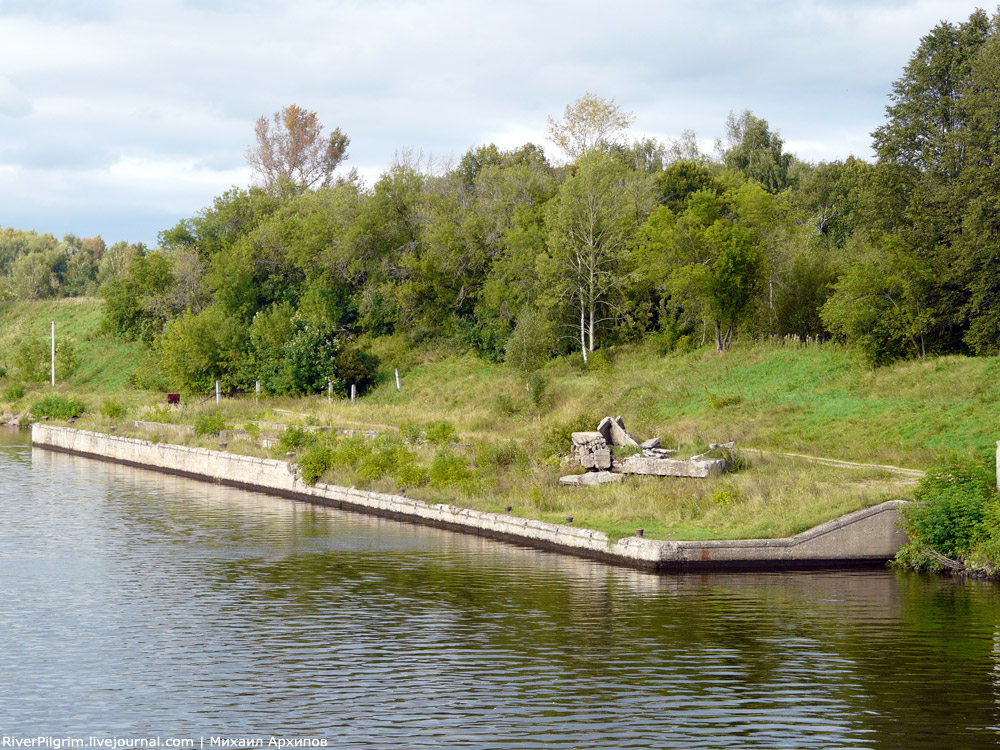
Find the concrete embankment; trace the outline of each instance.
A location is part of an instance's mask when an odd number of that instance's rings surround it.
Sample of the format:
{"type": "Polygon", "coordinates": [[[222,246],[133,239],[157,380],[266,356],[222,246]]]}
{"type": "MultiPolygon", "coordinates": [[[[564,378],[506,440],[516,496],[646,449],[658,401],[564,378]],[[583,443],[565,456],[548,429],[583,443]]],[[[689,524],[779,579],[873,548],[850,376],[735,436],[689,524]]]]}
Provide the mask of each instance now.
{"type": "Polygon", "coordinates": [[[35,423],[32,427],[33,446],[159,471],[300,500],[492,537],[510,542],[599,559],[616,564],[662,571],[681,570],[783,569],[875,565],[885,564],[907,540],[897,525],[902,501],[893,501],[857,511],[789,538],[722,541],[662,541],[633,536],[612,542],[603,532],[440,504],[431,504],[397,495],[322,484],[311,486],[302,481],[295,465],[284,461],[237,455],[226,452],[150,441],[35,423]]]}

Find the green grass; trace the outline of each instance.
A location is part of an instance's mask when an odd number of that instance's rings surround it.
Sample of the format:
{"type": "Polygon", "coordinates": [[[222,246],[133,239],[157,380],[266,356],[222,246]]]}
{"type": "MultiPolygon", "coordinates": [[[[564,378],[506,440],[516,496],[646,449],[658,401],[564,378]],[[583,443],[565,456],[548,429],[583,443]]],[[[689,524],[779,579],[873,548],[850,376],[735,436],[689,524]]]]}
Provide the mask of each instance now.
{"type": "Polygon", "coordinates": [[[22,339],[33,336],[49,341],[51,322],[55,322],[57,339],[64,337],[73,340],[80,362],[79,368],[63,386],[102,393],[111,393],[124,389],[132,372],[149,358],[145,345],[133,342],[125,342],[103,334],[100,329],[101,301],[93,298],[70,298],[57,300],[0,303],[0,364],[12,374],[13,354],[22,339]]]}
{"type": "MultiPolygon", "coordinates": [[[[398,337],[368,342],[383,361],[381,383],[355,403],[321,397],[234,401],[224,404],[224,421],[238,427],[255,420],[376,429],[392,435],[413,435],[446,421],[455,426],[461,443],[501,445],[512,439],[531,457],[526,467],[476,467],[476,448],[454,447],[476,473],[471,480],[449,487],[407,486],[408,495],[492,510],[513,506],[515,513],[559,522],[572,515],[575,523],[620,536],[643,526],[648,536],[681,539],[788,535],[858,507],[909,494],[913,486],[880,470],[820,466],[803,460],[753,454],[752,448],[799,453],[870,463],[925,469],[943,452],[993,446],[1000,417],[1000,358],[941,357],[871,370],[860,356],[838,345],[741,344],[722,355],[705,349],[659,357],[650,346],[624,347],[607,353],[608,365],[582,372],[569,357],[553,360],[542,370],[548,385],[540,404],[533,403],[521,373],[445,347],[415,349],[398,337]],[[562,470],[548,448],[559,425],[595,424],[604,415],[621,415],[636,438],[660,437],[664,446],[694,453],[710,442],[737,441],[753,458],[749,470],[707,481],[640,478],[592,489],[563,488],[555,483],[562,470]],[[403,389],[396,391],[393,368],[400,367],[403,389]]],[[[211,403],[175,411],[158,406],[164,395],[131,391],[121,387],[143,348],[99,335],[99,302],[84,300],[0,306],[0,353],[24,333],[46,334],[49,319],[77,339],[82,367],[70,382],[55,389],[62,395],[83,397],[91,414],[78,424],[102,428],[123,422],[98,415],[103,400],[112,398],[129,407],[126,417],[192,423],[211,403]]],[[[371,481],[342,468],[330,471],[325,480],[386,490],[399,489],[390,476],[371,481]]],[[[48,386],[31,386],[19,404],[0,404],[0,410],[13,411],[35,401],[48,386]]],[[[419,465],[430,468],[437,446],[416,447],[419,465]]],[[[234,441],[229,450],[258,450],[234,441]]]]}

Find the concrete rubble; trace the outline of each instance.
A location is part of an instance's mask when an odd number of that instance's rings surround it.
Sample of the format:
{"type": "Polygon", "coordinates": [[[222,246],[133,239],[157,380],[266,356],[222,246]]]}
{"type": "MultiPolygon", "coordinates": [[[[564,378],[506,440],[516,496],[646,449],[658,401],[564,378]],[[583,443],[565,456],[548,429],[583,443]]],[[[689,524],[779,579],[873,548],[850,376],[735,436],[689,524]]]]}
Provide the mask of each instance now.
{"type": "Polygon", "coordinates": [[[619,482],[623,478],[623,474],[606,471],[595,471],[580,474],[564,476],[559,479],[560,484],[571,486],[595,486],[601,484],[619,482]]]}
{"type": "Polygon", "coordinates": [[[612,478],[627,474],[697,478],[704,478],[725,472],[730,467],[727,458],[709,458],[710,453],[719,449],[731,457],[734,443],[711,444],[708,452],[684,460],[672,458],[676,451],[660,448],[660,438],[653,438],[640,443],[631,436],[620,416],[616,418],[605,417],[594,432],[576,432],[572,434],[572,450],[569,463],[582,467],[587,473],[560,477],[560,484],[575,486],[592,486],[617,480],[612,478]],[[628,455],[615,456],[612,447],[628,448],[634,451],[628,455]]]}

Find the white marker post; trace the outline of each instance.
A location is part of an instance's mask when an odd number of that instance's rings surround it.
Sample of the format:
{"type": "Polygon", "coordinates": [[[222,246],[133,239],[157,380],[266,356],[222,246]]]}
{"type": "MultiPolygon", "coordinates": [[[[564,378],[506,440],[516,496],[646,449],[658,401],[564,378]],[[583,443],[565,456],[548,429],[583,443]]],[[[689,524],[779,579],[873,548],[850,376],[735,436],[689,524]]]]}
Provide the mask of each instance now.
{"type": "Polygon", "coordinates": [[[255,383],[255,397],[258,402],[261,394],[261,383],[258,379],[255,383]]]}
{"type": "Polygon", "coordinates": [[[356,394],[356,388],[355,384],[351,384],[351,400],[352,404],[355,400],[356,394]]]}
{"type": "Polygon", "coordinates": [[[221,394],[220,381],[216,380],[215,383],[216,401],[217,405],[221,403],[221,394]]]}
{"type": "Polygon", "coordinates": [[[55,339],[55,324],[53,320],[51,323],[51,386],[55,386],[55,352],[56,348],[55,339]]]}
{"type": "Polygon", "coordinates": [[[401,390],[401,385],[400,376],[398,368],[396,368],[395,371],[395,376],[397,392],[401,390]]]}
{"type": "Polygon", "coordinates": [[[328,403],[332,403],[332,381],[328,381],[328,403]]]}

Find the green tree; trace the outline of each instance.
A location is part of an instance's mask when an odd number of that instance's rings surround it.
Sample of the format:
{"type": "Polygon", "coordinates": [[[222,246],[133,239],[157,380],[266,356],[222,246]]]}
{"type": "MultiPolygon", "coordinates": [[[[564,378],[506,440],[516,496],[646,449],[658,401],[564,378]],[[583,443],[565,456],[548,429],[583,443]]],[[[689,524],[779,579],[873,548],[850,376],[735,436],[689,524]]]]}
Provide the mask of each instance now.
{"type": "Polygon", "coordinates": [[[549,305],[574,311],[581,350],[585,361],[595,348],[600,327],[618,316],[616,307],[629,274],[631,245],[653,205],[653,185],[648,175],[630,171],[608,154],[594,150],[579,159],[576,173],[564,182],[550,205],[548,255],[541,258],[549,305]]]}
{"type": "Polygon", "coordinates": [[[931,271],[926,264],[896,241],[890,242],[874,251],[869,249],[859,260],[849,265],[835,285],[833,294],[823,306],[821,314],[825,325],[833,334],[858,346],[872,364],[878,365],[902,358],[926,355],[928,350],[927,338],[933,322],[932,314],[926,307],[927,292],[933,282],[931,271]]]}
{"type": "Polygon", "coordinates": [[[890,243],[908,248],[931,280],[925,289],[920,313],[929,320],[924,334],[932,349],[959,350],[970,344],[976,351],[991,351],[1000,332],[989,301],[993,298],[991,275],[999,268],[990,258],[995,241],[995,180],[988,177],[999,154],[991,111],[996,111],[996,24],[978,10],[963,24],[941,23],[924,36],[893,89],[886,123],[873,133],[878,161],[865,189],[866,240],[875,245],[890,243]]]}
{"type": "Polygon", "coordinates": [[[162,369],[174,386],[195,393],[210,393],[217,379],[226,390],[246,388],[250,379],[247,372],[247,331],[243,324],[221,308],[213,305],[198,313],[189,312],[168,322],[158,342],[159,354],[162,369]]]}
{"type": "Polygon", "coordinates": [[[738,116],[731,111],[726,122],[727,142],[723,155],[723,161],[728,168],[739,171],[749,179],[758,182],[769,192],[776,193],[789,186],[789,171],[793,158],[790,154],[783,153],[783,141],[778,133],[770,130],[767,121],[753,115],[749,110],[745,110],[738,116]]]}

